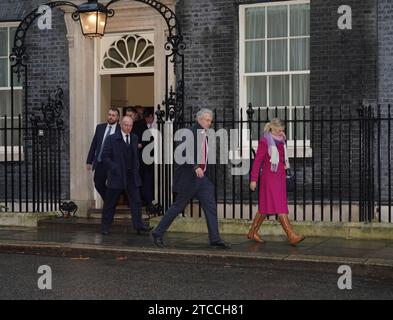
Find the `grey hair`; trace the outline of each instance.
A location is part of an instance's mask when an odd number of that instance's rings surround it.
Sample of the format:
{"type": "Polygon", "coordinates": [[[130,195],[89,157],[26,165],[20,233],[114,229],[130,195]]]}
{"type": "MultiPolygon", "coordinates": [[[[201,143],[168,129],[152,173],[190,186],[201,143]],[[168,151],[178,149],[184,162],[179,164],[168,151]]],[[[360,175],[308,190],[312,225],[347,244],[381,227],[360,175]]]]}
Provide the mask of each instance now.
{"type": "Polygon", "coordinates": [[[203,108],[199,110],[196,115],[196,119],[197,119],[201,118],[204,114],[208,114],[212,116],[213,118],[213,111],[209,109],[205,108],[203,108]]]}

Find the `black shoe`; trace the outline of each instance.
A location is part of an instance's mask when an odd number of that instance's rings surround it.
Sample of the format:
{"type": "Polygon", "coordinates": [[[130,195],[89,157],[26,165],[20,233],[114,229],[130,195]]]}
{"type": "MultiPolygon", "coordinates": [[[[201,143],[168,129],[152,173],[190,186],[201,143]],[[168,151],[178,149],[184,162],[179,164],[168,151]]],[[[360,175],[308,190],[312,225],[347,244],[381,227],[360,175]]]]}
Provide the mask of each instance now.
{"type": "Polygon", "coordinates": [[[136,229],[138,235],[142,233],[143,232],[148,232],[152,230],[153,228],[154,227],[143,226],[143,227],[136,229]]]}
{"type": "Polygon", "coordinates": [[[160,248],[164,248],[165,246],[164,242],[163,241],[162,237],[160,237],[156,235],[153,234],[153,241],[154,245],[160,248]]]}
{"type": "Polygon", "coordinates": [[[226,242],[222,240],[214,242],[212,242],[210,243],[210,247],[218,249],[231,249],[231,244],[226,242]]]}
{"type": "Polygon", "coordinates": [[[102,230],[102,235],[109,235],[109,231],[108,230],[104,230],[103,232],[102,230]]]}

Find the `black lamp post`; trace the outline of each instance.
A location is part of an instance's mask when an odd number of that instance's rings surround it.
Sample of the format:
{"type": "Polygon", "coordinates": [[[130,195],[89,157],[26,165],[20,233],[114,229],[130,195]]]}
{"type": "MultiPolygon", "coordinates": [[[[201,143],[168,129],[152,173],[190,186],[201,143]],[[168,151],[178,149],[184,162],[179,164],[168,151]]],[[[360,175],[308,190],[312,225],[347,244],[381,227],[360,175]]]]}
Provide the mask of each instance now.
{"type": "Polygon", "coordinates": [[[105,32],[108,14],[110,14],[110,10],[105,6],[95,0],[89,0],[88,2],[81,4],[78,8],[77,12],[79,15],[80,23],[83,35],[90,38],[100,37],[104,36],[105,32]]]}

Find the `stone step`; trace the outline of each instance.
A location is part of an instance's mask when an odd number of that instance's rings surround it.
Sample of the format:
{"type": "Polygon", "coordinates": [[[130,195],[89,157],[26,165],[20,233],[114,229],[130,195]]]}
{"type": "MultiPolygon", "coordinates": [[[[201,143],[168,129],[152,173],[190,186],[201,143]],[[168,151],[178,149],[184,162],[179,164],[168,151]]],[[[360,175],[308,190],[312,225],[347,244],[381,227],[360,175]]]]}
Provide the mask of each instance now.
{"type": "MultiPolygon", "coordinates": [[[[129,208],[117,208],[115,213],[114,218],[115,221],[120,220],[124,220],[131,221],[131,217],[130,210],[129,208]]],[[[101,219],[102,213],[102,209],[89,209],[88,212],[88,218],[91,219],[101,219]]],[[[148,219],[145,208],[142,208],[142,218],[144,219],[148,219]]]]}

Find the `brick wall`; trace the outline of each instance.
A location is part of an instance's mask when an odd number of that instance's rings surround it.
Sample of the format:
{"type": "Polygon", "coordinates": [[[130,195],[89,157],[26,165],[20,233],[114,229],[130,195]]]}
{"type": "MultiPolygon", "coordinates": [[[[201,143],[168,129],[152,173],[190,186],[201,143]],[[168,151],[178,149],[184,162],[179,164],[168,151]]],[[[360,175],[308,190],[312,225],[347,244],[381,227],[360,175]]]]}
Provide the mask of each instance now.
{"type": "MultiPolygon", "coordinates": [[[[375,0],[358,1],[354,0],[344,1],[353,8],[353,30],[339,30],[337,24],[339,16],[338,9],[344,2],[337,0],[326,1],[320,0],[312,0],[311,5],[311,34],[310,49],[311,61],[310,96],[314,119],[329,119],[330,115],[339,116],[339,107],[343,104],[343,117],[350,118],[358,117],[358,107],[360,103],[375,103],[377,99],[377,9],[375,0]]],[[[233,109],[237,118],[238,102],[239,38],[238,5],[268,1],[242,0],[178,0],[177,11],[184,35],[187,48],[185,52],[185,103],[186,113],[201,106],[208,107],[217,111],[223,117],[222,110],[226,109],[226,117],[232,117],[233,109]]],[[[303,175],[309,190],[312,184],[312,161],[314,161],[314,187],[320,194],[332,190],[337,195],[338,184],[348,187],[350,175],[353,181],[359,181],[359,139],[355,136],[359,131],[357,124],[346,122],[340,126],[337,122],[332,126],[315,121],[313,128],[313,159],[302,160],[296,165],[299,184],[303,184],[303,175]],[[341,178],[339,182],[337,177],[341,171],[341,178]],[[338,136],[341,130],[342,140],[338,136]]],[[[355,186],[359,184],[354,182],[351,192],[358,194],[355,186]]]]}

